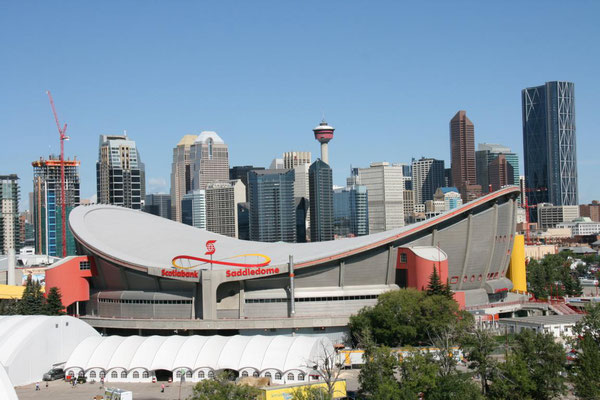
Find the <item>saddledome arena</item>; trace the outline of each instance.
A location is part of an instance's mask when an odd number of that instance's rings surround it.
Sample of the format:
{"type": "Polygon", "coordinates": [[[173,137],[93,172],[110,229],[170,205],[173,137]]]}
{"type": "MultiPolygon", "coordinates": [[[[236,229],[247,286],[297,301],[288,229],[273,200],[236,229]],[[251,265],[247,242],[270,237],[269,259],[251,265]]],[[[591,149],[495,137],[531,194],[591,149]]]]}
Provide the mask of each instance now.
{"type": "Polygon", "coordinates": [[[80,254],[87,256],[88,273],[85,277],[87,296],[78,303],[80,315],[92,326],[109,330],[186,330],[190,332],[223,332],[247,334],[326,333],[343,332],[350,316],[365,306],[375,305],[379,294],[402,287],[423,288],[434,266],[448,279],[459,303],[467,307],[500,301],[513,286],[506,277],[515,233],[518,187],[506,187],[431,219],[398,229],[360,237],[313,243],[271,243],[244,241],[219,235],[139,211],[108,205],[79,206],[71,212],[69,222],[80,254]]]}

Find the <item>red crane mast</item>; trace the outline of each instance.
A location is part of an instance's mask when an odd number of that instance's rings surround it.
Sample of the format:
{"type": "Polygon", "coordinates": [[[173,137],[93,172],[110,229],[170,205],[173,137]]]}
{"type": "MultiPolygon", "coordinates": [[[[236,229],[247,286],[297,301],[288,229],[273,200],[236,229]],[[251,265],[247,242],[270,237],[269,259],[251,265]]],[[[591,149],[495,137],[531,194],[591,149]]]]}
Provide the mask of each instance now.
{"type": "Polygon", "coordinates": [[[66,244],[66,203],[65,194],[66,190],[64,156],[64,141],[70,139],[65,134],[67,127],[66,122],[61,129],[60,123],[55,108],[52,96],[50,91],[47,91],[53,114],[55,119],[59,134],[60,142],[60,161],[61,179],[60,183],[61,187],[61,218],[62,252],[62,257],[66,257],[67,253],[66,244]]]}

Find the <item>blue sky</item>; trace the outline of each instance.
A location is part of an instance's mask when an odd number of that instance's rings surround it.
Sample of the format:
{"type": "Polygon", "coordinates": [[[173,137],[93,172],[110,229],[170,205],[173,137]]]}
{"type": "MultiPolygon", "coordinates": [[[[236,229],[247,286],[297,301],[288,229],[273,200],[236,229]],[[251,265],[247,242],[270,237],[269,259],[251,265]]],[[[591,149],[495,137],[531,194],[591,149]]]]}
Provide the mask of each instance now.
{"type": "Polygon", "coordinates": [[[45,91],[51,89],[61,120],[68,123],[67,155],[81,159],[82,198],[95,195],[95,168],[99,135],[126,132],[138,144],[146,169],[148,192],[168,192],[172,149],[183,135],[213,129],[229,144],[230,164],[266,166],[285,150],[311,151],[316,159],[320,149],[311,132],[324,112],[328,122],[336,128],[336,136],[330,144],[330,159],[336,184],[344,184],[350,166],[365,166],[374,161],[406,162],[424,156],[443,158],[449,167],[449,119],[461,108],[475,124],[475,141],[507,144],[522,157],[522,138],[520,89],[553,80],[575,81],[580,202],[598,199],[600,100],[599,60],[600,2],[514,1],[493,2],[469,1],[394,2],[340,1],[265,2],[133,1],[77,2],[0,2],[0,121],[0,174],[17,173],[21,178],[23,200],[31,189],[31,161],[59,150],[58,136],[45,91]]]}

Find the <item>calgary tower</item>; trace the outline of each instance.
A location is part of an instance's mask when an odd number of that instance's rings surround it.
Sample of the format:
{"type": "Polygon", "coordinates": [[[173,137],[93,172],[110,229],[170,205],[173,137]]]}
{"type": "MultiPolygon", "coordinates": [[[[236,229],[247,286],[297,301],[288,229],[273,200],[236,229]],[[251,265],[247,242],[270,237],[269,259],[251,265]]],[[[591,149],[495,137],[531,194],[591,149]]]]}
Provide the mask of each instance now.
{"type": "Polygon", "coordinates": [[[333,138],[335,129],[327,124],[327,122],[323,119],[319,126],[313,129],[315,139],[321,143],[321,160],[329,165],[328,154],[328,142],[333,138]]]}

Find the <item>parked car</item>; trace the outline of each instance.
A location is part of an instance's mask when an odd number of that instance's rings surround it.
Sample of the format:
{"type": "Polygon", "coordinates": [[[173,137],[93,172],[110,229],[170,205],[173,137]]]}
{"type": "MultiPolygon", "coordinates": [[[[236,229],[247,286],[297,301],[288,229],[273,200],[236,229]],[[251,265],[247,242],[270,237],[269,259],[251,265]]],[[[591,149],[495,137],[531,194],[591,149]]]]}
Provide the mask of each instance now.
{"type": "Polygon", "coordinates": [[[43,380],[46,381],[50,381],[60,379],[64,379],[65,375],[65,373],[63,369],[58,368],[54,368],[49,371],[43,375],[43,380]]]}

